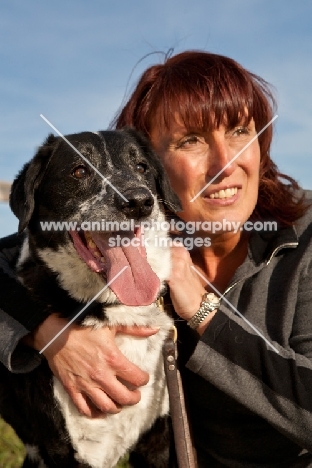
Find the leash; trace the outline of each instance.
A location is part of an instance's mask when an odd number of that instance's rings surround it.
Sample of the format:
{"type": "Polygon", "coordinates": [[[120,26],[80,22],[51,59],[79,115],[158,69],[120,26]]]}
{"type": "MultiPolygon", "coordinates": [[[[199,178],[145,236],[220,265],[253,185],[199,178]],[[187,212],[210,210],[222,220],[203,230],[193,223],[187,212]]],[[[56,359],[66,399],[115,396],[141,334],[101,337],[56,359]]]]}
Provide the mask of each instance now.
{"type": "Polygon", "coordinates": [[[176,344],[177,338],[177,331],[176,327],[173,327],[163,345],[163,353],[165,373],[166,377],[169,396],[170,408],[170,416],[171,416],[178,467],[179,468],[196,468],[197,464],[195,456],[195,450],[193,446],[186,409],[182,382],[179,370],[177,364],[177,348],[176,344]]]}

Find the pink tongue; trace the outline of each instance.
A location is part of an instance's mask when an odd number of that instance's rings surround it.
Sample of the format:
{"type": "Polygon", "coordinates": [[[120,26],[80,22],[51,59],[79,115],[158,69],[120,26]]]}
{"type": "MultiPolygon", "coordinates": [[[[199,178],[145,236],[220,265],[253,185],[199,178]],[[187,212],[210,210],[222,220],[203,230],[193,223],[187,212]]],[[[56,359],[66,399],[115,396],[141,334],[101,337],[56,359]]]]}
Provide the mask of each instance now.
{"type": "Polygon", "coordinates": [[[107,263],[107,278],[108,282],[112,281],[110,287],[113,291],[121,303],[131,306],[140,306],[152,304],[156,299],[158,295],[160,287],[160,280],[151,268],[146,259],[145,250],[141,248],[130,245],[126,247],[109,247],[107,240],[102,233],[92,232],[92,237],[98,248],[104,257],[107,263]],[[125,267],[127,267],[115,280],[114,277],[125,267]]]}

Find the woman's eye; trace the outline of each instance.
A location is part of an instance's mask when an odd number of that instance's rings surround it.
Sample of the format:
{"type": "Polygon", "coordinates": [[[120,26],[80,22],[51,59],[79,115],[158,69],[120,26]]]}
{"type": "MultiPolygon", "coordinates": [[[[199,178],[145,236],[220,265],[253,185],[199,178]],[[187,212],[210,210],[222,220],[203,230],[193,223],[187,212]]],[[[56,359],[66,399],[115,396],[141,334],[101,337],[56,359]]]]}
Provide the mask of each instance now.
{"type": "Polygon", "coordinates": [[[178,148],[182,148],[188,146],[194,145],[198,143],[199,141],[199,137],[195,135],[192,135],[185,138],[181,141],[178,144],[178,148]]]}
{"type": "Polygon", "coordinates": [[[234,136],[249,135],[250,132],[249,131],[248,127],[247,127],[241,126],[243,127],[239,127],[234,129],[233,134],[234,136]]]}
{"type": "Polygon", "coordinates": [[[77,167],[73,170],[72,174],[75,178],[80,180],[86,178],[89,174],[89,173],[88,169],[84,166],[83,167],[82,165],[77,167]]]}
{"type": "Polygon", "coordinates": [[[138,163],[136,166],[136,171],[142,174],[146,172],[147,166],[146,164],[142,163],[138,163]]]}

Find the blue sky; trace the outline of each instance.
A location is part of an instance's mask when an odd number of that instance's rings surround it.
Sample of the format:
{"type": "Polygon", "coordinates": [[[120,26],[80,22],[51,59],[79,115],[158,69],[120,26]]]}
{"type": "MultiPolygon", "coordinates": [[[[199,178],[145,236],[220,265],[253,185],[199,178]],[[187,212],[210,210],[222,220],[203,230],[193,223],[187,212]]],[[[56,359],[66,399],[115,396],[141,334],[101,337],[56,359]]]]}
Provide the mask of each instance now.
{"type": "MultiPolygon", "coordinates": [[[[63,134],[85,130],[105,129],[123,101],[123,97],[146,67],[163,59],[163,54],[173,47],[176,53],[186,49],[203,49],[230,56],[274,85],[279,108],[272,157],[282,171],[291,175],[306,188],[312,188],[310,155],[312,143],[312,57],[312,2],[308,0],[188,0],[74,0],[59,1],[28,0],[11,0],[0,4],[0,180],[12,180],[20,169],[33,155],[51,130],[39,115],[44,114],[63,134]],[[142,57],[155,51],[155,53],[138,64],[142,57]]],[[[0,237],[17,230],[17,222],[6,204],[0,203],[0,237]]]]}

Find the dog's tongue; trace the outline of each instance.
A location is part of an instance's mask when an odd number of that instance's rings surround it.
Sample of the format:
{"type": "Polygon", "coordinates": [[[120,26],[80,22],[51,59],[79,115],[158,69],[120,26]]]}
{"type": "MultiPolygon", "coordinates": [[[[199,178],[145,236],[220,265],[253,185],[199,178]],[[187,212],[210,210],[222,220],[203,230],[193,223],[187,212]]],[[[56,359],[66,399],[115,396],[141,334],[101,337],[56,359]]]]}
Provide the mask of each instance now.
{"type": "Polygon", "coordinates": [[[113,291],[121,303],[131,306],[151,305],[156,299],[158,295],[160,287],[160,280],[151,268],[146,259],[146,255],[145,248],[140,247],[136,247],[130,244],[129,246],[121,246],[109,247],[106,237],[97,232],[92,232],[92,237],[98,248],[104,257],[107,263],[106,273],[108,282],[112,281],[110,287],[113,291]],[[115,280],[114,277],[125,267],[127,267],[115,280]]]}

